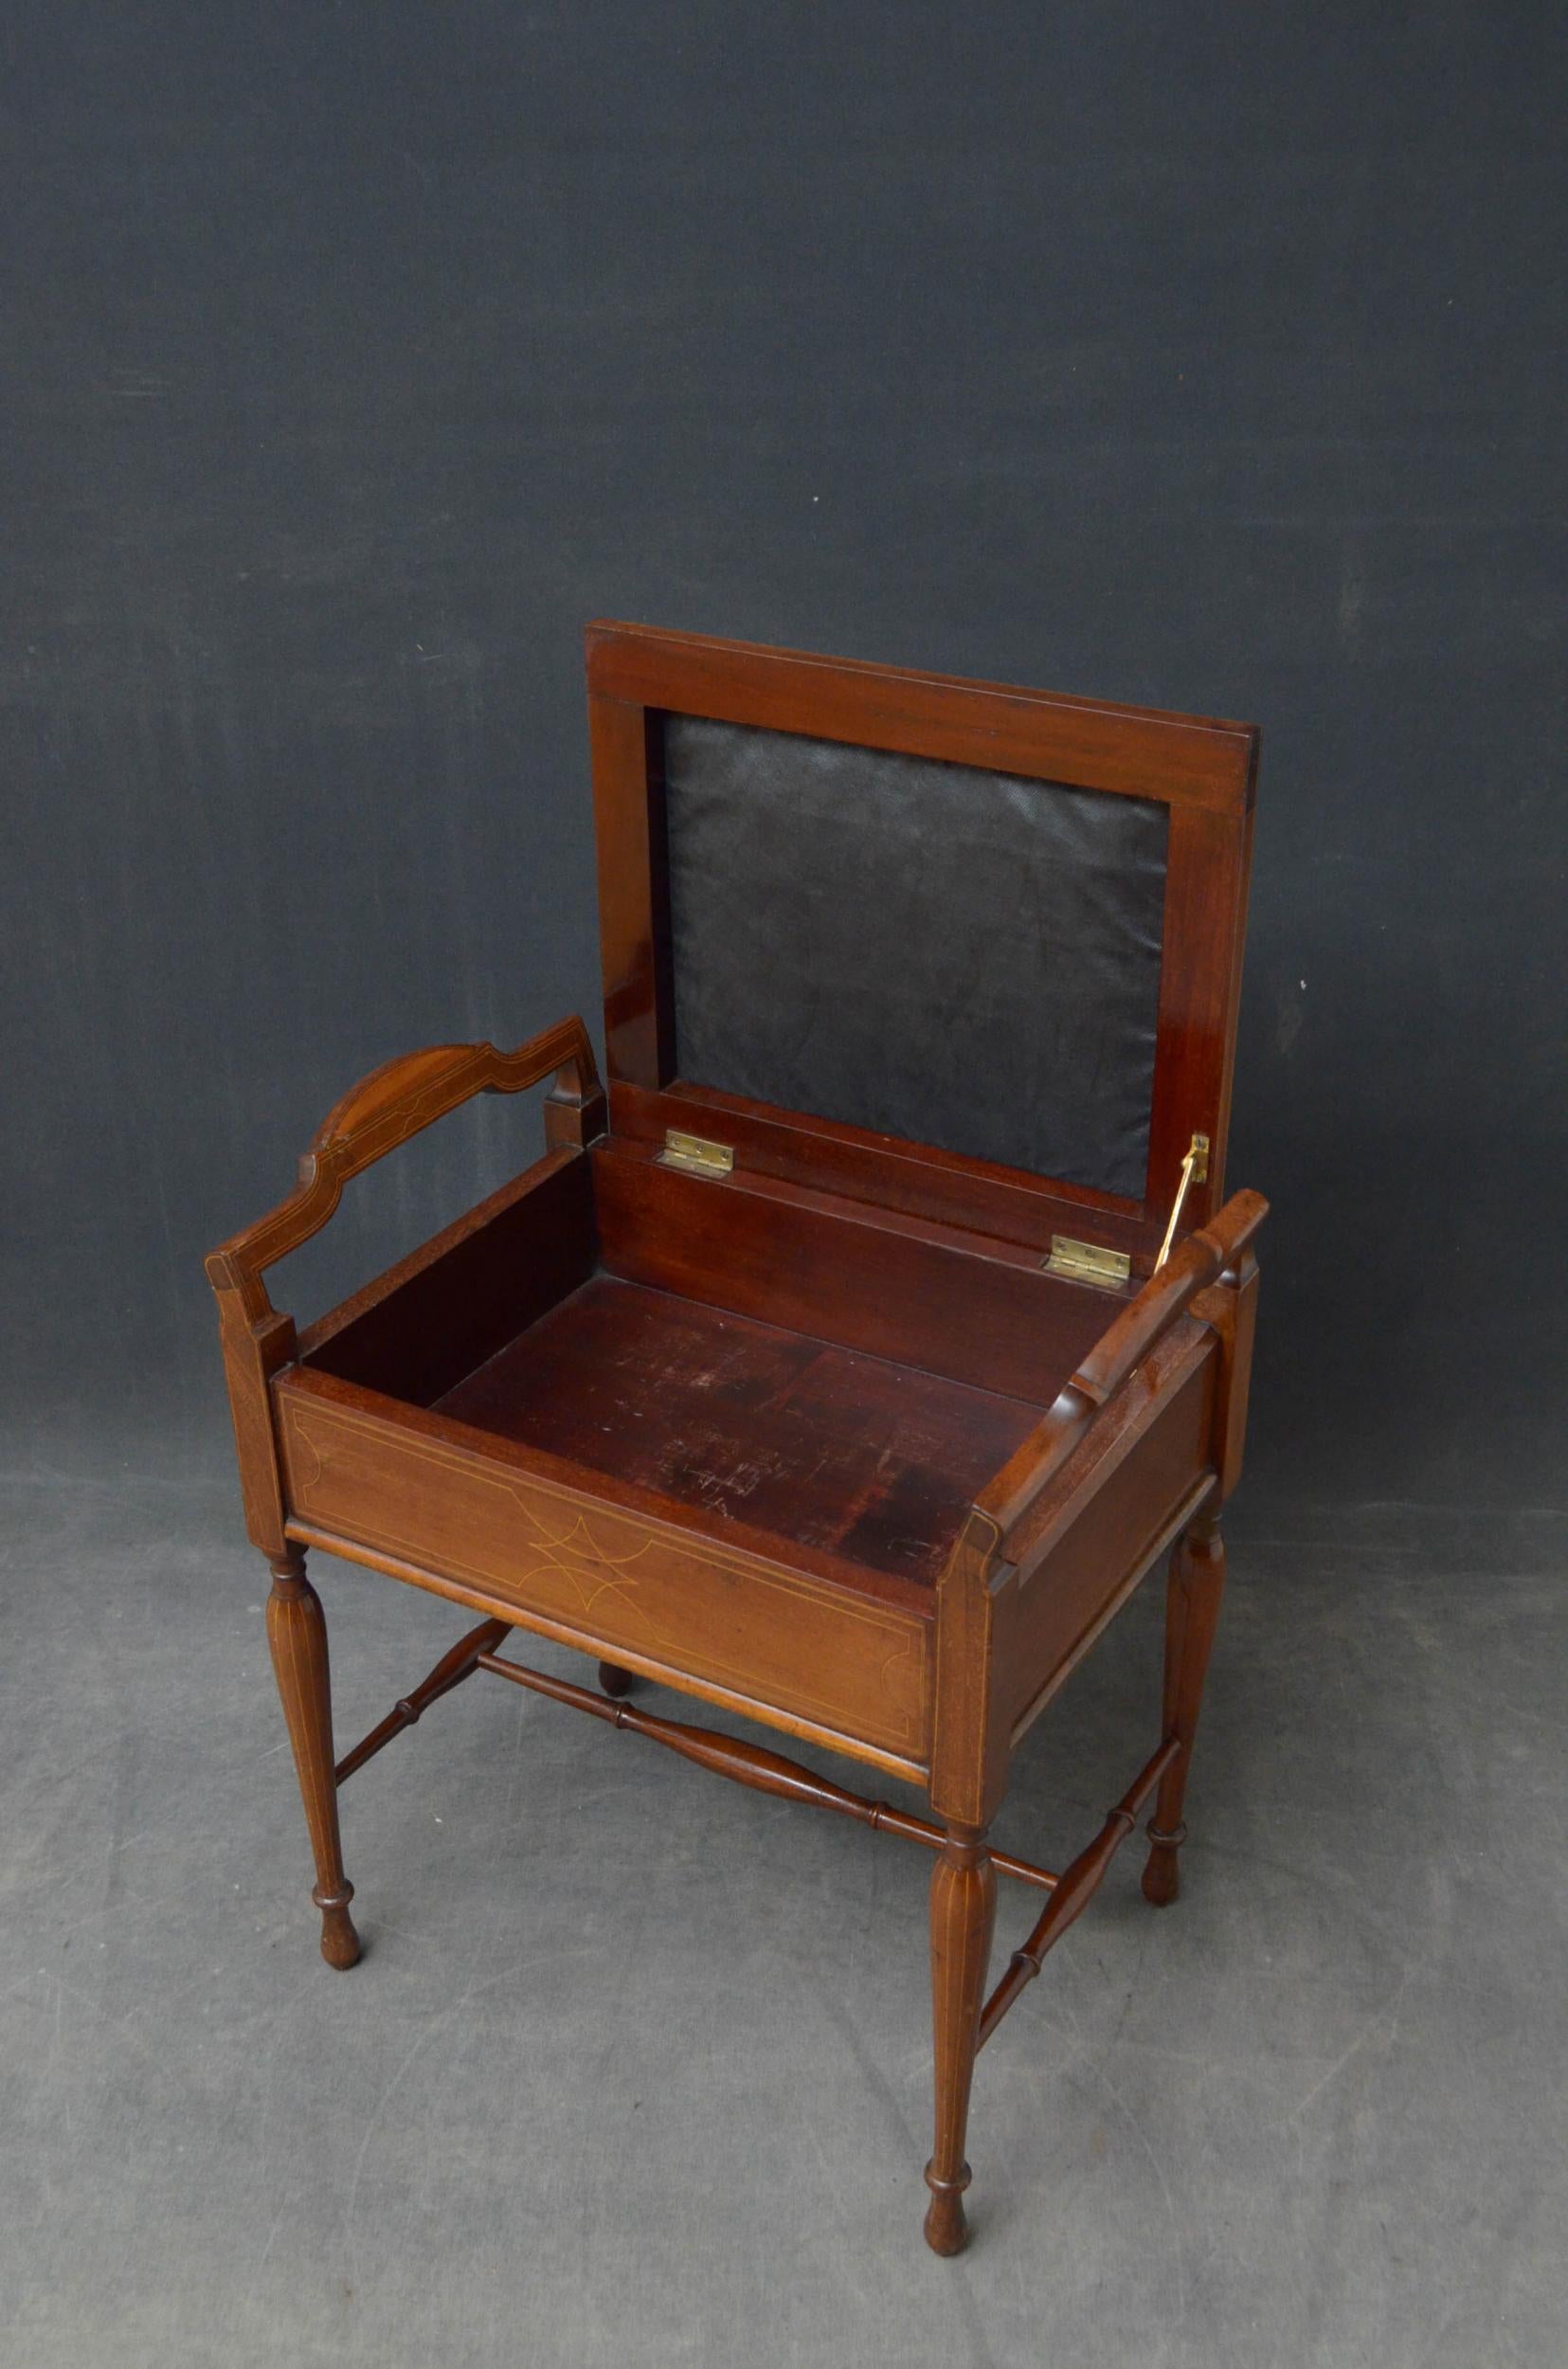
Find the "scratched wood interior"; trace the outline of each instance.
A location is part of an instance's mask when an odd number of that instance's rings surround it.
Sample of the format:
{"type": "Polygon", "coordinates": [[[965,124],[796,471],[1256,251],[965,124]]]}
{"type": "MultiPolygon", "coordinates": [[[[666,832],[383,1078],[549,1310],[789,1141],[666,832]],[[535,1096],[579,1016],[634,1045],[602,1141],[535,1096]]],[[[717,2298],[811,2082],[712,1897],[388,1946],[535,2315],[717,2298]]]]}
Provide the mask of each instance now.
{"type": "Polygon", "coordinates": [[[934,1583],[971,1500],[1040,1419],[1039,1406],[601,1273],[533,1322],[480,1368],[437,1401],[433,1411],[807,1546],[833,1550],[863,1564],[934,1583]]]}
{"type": "Polygon", "coordinates": [[[674,1175],[642,1159],[592,1155],[543,1162],[489,1203],[313,1326],[301,1345],[307,1365],[698,1510],[889,1574],[934,1585],[971,1502],[1028,1436],[1108,1319],[1115,1302],[1048,1276],[1013,1248],[920,1239],[874,1210],[838,1214],[822,1196],[785,1201],[674,1175]]]}

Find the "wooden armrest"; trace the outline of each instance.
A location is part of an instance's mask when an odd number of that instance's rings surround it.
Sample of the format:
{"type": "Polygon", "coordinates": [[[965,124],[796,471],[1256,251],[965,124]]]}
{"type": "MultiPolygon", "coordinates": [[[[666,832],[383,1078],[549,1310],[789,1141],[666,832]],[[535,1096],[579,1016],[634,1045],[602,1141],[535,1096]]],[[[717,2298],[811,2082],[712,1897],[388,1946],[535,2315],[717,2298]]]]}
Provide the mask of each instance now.
{"type": "Polygon", "coordinates": [[[1190,1236],[1117,1317],[1078,1367],[1043,1420],[975,1501],[975,1510],[996,1525],[1004,1555],[1010,1536],[1080,1443],[1098,1414],[1201,1292],[1235,1270],[1269,1211],[1265,1199],[1245,1189],[1234,1196],[1209,1223],[1190,1236]]]}
{"type": "Polygon", "coordinates": [[[215,1290],[240,1293],[247,1320],[255,1323],[273,1313],[261,1277],[268,1267],[313,1237],[332,1218],[345,1184],[389,1151],[479,1093],[519,1093],[556,1072],[550,1103],[586,1114],[600,1097],[599,1078],[590,1043],[581,1019],[573,1016],[506,1054],[489,1042],[436,1046],[395,1058],[360,1080],[333,1107],[299,1163],[299,1185],[285,1202],[207,1256],[205,1268],[215,1290]]]}

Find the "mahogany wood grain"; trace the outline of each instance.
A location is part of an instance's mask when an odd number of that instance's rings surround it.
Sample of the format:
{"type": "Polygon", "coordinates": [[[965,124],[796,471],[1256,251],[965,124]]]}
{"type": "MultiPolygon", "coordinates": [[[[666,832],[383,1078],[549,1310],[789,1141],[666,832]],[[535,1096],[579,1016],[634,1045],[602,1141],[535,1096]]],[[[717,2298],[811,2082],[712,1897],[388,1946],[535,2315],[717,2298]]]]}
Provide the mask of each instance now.
{"type": "Polygon", "coordinates": [[[699,1179],[602,1147],[592,1154],[603,1262],[612,1274],[784,1327],[828,1335],[847,1347],[1045,1407],[1105,1327],[1110,1295],[1046,1275],[1038,1266],[994,1254],[982,1239],[925,1239],[880,1222],[876,1211],[841,1203],[832,1209],[751,1189],[745,1178],[699,1179]]]}
{"type": "Polygon", "coordinates": [[[1007,1676],[998,1697],[997,1714],[1011,1740],[1023,1734],[1103,1628],[1108,1615],[1155,1562],[1172,1523],[1197,1497],[1207,1498],[1217,1485],[1206,1463],[1212,1420],[1213,1359],[1200,1345],[1174,1354],[1161,1388],[1150,1394],[1116,1442],[1123,1452],[1113,1463],[1102,1458],[1054,1545],[1014,1567],[999,1591],[995,1617],[1007,1676]]]}
{"type": "Polygon", "coordinates": [[[977,1500],[995,1522],[1010,1553],[1017,1551],[1034,1507],[1087,1433],[1095,1417],[1185,1311],[1192,1299],[1246,1250],[1267,1214],[1268,1204],[1256,1193],[1236,1194],[1209,1229],[1194,1232],[1114,1320],[1073,1372],[1036,1430],[977,1500]]]}
{"type": "MultiPolygon", "coordinates": [[[[615,1663],[635,1678],[645,1677],[720,1709],[764,1723],[801,1741],[838,1753],[908,1783],[924,1785],[928,1773],[924,1763],[866,1742],[775,1704],[766,1704],[730,1687],[618,1643],[615,1663]]],[[[306,1520],[290,1518],[289,1541],[423,1590],[460,1606],[486,1613],[592,1657],[598,1650],[595,1640],[578,1625],[544,1613],[507,1606],[483,1583],[457,1581],[431,1564],[421,1564],[360,1541],[320,1529],[306,1520]]]]}
{"type": "Polygon", "coordinates": [[[929,1919],[934,2053],[934,2145],[924,2175],[931,2196],[923,2228],[930,2250],[947,2257],[962,2251],[968,2237],[963,2197],[972,2177],[964,2153],[971,2086],[994,1924],[996,1898],[994,1863],[981,1834],[969,1829],[951,1826],[930,1882],[929,1919]]]}
{"type": "MultiPolygon", "coordinates": [[[[516,1663],[487,1648],[477,1655],[478,1665],[513,1682],[660,1745],[699,1766],[773,1797],[819,1807],[848,1817],[872,1829],[942,1852],[948,1838],[944,1829],[888,1803],[854,1794],[791,1759],[717,1731],[670,1720],[619,1701],[626,1687],[605,1689],[606,1701],[569,1680],[516,1663]]],[[[1060,1879],[1054,1872],[1007,1853],[991,1854],[995,1869],[1042,1890],[1053,1890],[1060,1879]]]]}
{"type": "Polygon", "coordinates": [[[1023,1944],[1013,1954],[1008,1969],[981,2012],[978,2045],[983,2046],[1026,1985],[1041,1972],[1044,1957],[1091,1900],[1121,1843],[1134,1831],[1141,1807],[1181,1749],[1175,1737],[1166,1737],[1118,1803],[1108,1814],[1100,1833],[1063,1872],[1050,1903],[1023,1944]]]}
{"type": "Polygon", "coordinates": [[[439,1414],[561,1459],[806,1546],[933,1585],[975,1492],[1034,1425],[1038,1409],[1021,1402],[602,1274],[551,1309],[436,1403],[439,1414]]]}
{"type": "Polygon", "coordinates": [[[745,1181],[779,1180],[855,1202],[878,1212],[906,1215],[964,1231],[993,1245],[1013,1244],[1034,1251],[1036,1261],[1049,1254],[1054,1235],[1083,1236],[1128,1256],[1136,1272],[1148,1272],[1159,1247],[1163,1218],[1144,1218],[1138,1204],[1060,1181],[1050,1181],[933,1147],[910,1147],[895,1139],[811,1114],[783,1113],[750,1099],[675,1077],[657,1093],[625,1079],[612,1080],[608,1090],[613,1147],[622,1151],[633,1143],[658,1149],[670,1128],[730,1145],[745,1181]]]}
{"type": "Polygon", "coordinates": [[[317,1368],[422,1407],[436,1403],[591,1275],[596,1264],[596,1233],[589,1165],[581,1151],[552,1150],[496,1200],[501,1203],[485,1225],[460,1233],[438,1257],[406,1261],[301,1340],[301,1354],[317,1368]]]}
{"type": "Polygon", "coordinates": [[[1186,1838],[1182,1809],[1209,1661],[1218,1621],[1225,1579],[1225,1552],[1217,1511],[1207,1510],[1184,1536],[1173,1554],[1168,1583],[1163,1715],[1165,1733],[1176,1741],[1176,1753],[1162,1779],[1155,1817],[1147,1829],[1151,1849],[1143,1880],[1144,1894],[1155,1906],[1170,1905],[1180,1895],[1179,1850],[1186,1838]]]}
{"type": "MultiPolygon", "coordinates": [[[[488,1474],[535,1478],[638,1520],[650,1520],[690,1535],[695,1552],[732,1546],[766,1561],[783,1558],[790,1567],[826,1583],[828,1587],[890,1604],[928,1623],[933,1612],[929,1583],[902,1573],[883,1571],[828,1549],[781,1539],[736,1515],[718,1511],[694,1497],[683,1500],[609,1472],[591,1472],[570,1459],[480,1430],[438,1409],[420,1409],[358,1384],[351,1384],[302,1361],[279,1373],[272,1389],[281,1437],[292,1408],[333,1406],[358,1413],[390,1438],[447,1445],[478,1459],[488,1474]]],[[[292,1537],[301,1510],[290,1498],[289,1529],[292,1537]]],[[[305,1486],[315,1489],[320,1477],[304,1468],[305,1486]]]]}
{"type": "Polygon", "coordinates": [[[1010,1740],[1005,1697],[1012,1677],[998,1624],[999,1594],[1008,1569],[1000,1556],[997,1525],[976,1508],[962,1529],[938,1584],[928,1791],[933,1809],[948,1823],[980,1829],[988,1824],[1005,1790],[1010,1740]]]}
{"type": "Polygon", "coordinates": [[[1193,1298],[1192,1312],[1212,1328],[1220,1346],[1214,1457],[1220,1476],[1222,1498],[1228,1498],[1239,1481],[1242,1467],[1258,1289],[1258,1268],[1249,1246],[1215,1287],[1193,1298]]]}
{"type": "Polygon", "coordinates": [[[1184,1215],[1188,1224],[1201,1224],[1220,1206],[1225,1174],[1253,828],[1251,805],[1239,821],[1200,805],[1172,805],[1166,878],[1164,946],[1151,1112],[1146,1209],[1157,1221],[1176,1198],[1182,1162],[1196,1130],[1211,1138],[1206,1178],[1192,1184],[1184,1215]]]}
{"type": "Polygon", "coordinates": [[[1138,796],[1178,795],[1229,815],[1243,813],[1252,801],[1256,731],[1242,724],[608,620],[596,620],[584,628],[590,697],[784,731],[1138,796]]]}
{"type": "Polygon", "coordinates": [[[581,1130],[604,1107],[592,1053],[582,1021],[574,1016],[506,1054],[488,1042],[434,1046],[394,1058],[363,1078],[335,1104],[301,1159],[297,1189],[282,1203],[208,1256],[206,1267],[215,1288],[239,1290],[248,1315],[261,1318],[271,1311],[261,1277],[270,1266],[315,1236],[333,1214],[345,1184],[376,1161],[479,1093],[517,1093],[555,1074],[551,1100],[581,1130]]]}
{"type": "Polygon", "coordinates": [[[785,1555],[785,1543],[483,1433],[299,1367],[278,1382],[280,1442],[292,1514],[319,1532],[441,1571],[484,1594],[478,1606],[526,1626],[545,1625],[614,1665],[714,1681],[766,1722],[797,1714],[845,1749],[865,1746],[916,1765],[925,1762],[930,1588],[801,1546],[785,1555]]]}
{"type": "Polygon", "coordinates": [[[299,1183],[289,1199],[207,1256],[205,1268],[215,1295],[247,1532],[261,1551],[273,1557],[286,1550],[286,1514],[269,1394],[271,1382],[297,1355],[294,1319],[273,1310],[263,1278],[267,1269],[319,1232],[337,1206],[344,1185],[371,1164],[479,1092],[519,1092],[555,1074],[547,1107],[547,1134],[556,1149],[591,1141],[604,1125],[604,1105],[589,1041],[580,1020],[572,1017],[505,1055],[489,1043],[433,1047],[394,1059],[360,1080],[333,1109],[299,1163],[299,1183]]]}
{"type": "MultiPolygon", "coordinates": [[[[967,1222],[956,1222],[871,1197],[857,1187],[838,1189],[818,1181],[803,1182],[782,1171],[788,1162],[776,1165],[762,1151],[749,1157],[744,1131],[732,1145],[737,1165],[733,1176],[711,1181],[739,1184],[747,1193],[857,1224],[871,1223],[888,1234],[977,1255],[1031,1274],[1042,1267],[1042,1248],[1017,1233],[987,1233],[967,1222]]],[[[596,1151],[650,1165],[663,1172],[681,1174],[663,1159],[664,1137],[640,1125],[629,1123],[599,1141],[596,1151]]],[[[691,1091],[706,1097],[702,1106],[692,1103],[694,1132],[716,1132],[728,1140],[729,1129],[714,1119],[718,1100],[738,1112],[762,1112],[764,1106],[741,1103],[737,1097],[712,1097],[706,1089],[691,1091]]],[[[1129,1300],[1136,1293],[1133,1284],[1093,1285],[1054,1274],[1052,1286],[1078,1293],[1091,1291],[1101,1311],[1108,1295],[1129,1300]]],[[[638,1088],[624,1088],[633,1120],[651,1106],[638,1088]]],[[[755,1128],[759,1144],[767,1131],[766,1123],[759,1119],[755,1128]]],[[[885,1148],[892,1140],[877,1138],[885,1148]]]]}
{"type": "Polygon", "coordinates": [[[418,1722],[425,1710],[435,1702],[470,1677],[478,1668],[482,1653],[495,1651],[510,1632],[509,1624],[497,1619],[486,1619],[468,1633],[438,1661],[426,1677],[397,1702],[393,1709],[335,1767],[335,1782],[339,1787],[398,1734],[418,1722]]]}
{"type": "Polygon", "coordinates": [[[329,1964],[343,1971],[359,1959],[360,1942],[349,1911],[354,1891],[343,1870],[333,1766],[329,1662],[326,1625],[320,1602],[306,1575],[304,1556],[292,1546],[271,1560],[272,1585],[266,1607],[266,1625],[270,1651],[295,1763],[317,1873],[313,1898],[322,1916],[321,1953],[329,1964]]]}
{"type": "MultiPolygon", "coordinates": [[[[1116,1318],[1083,1365],[1071,1441],[1043,1473],[1026,1463],[1022,1489],[1016,1467],[980,1498],[939,1582],[930,1792],[933,1805],[976,1841],[1000,1800],[1014,1743],[1152,1562],[1162,1539],[1217,1493],[1232,1395],[1246,1388],[1245,1358],[1221,1364],[1221,1336],[1234,1340],[1238,1269],[1215,1285],[1215,1273],[1246,1251],[1263,1210],[1241,1195],[1173,1280],[1160,1277],[1116,1318]],[[1227,1297],[1206,1323],[1186,1311],[1200,1284],[1227,1297]]],[[[1156,1781],[1174,1791],[1189,1758],[1201,1676],[1190,1626],[1174,1642],[1162,1745],[1095,1839],[1065,1873],[1051,1905],[987,2006],[969,1999],[956,1964],[967,1972],[981,1925],[989,1944],[989,1913],[972,1878],[933,1894],[932,1925],[938,2144],[927,2175],[933,2191],[926,2235],[939,2251],[964,2244],[963,2127],[974,2053],[1092,1893],[1156,1781]]],[[[1176,1840],[1160,1827],[1150,1897],[1167,1881],[1176,1840]]],[[[1211,1638],[1218,1593],[1205,1602],[1205,1635],[1211,1638]]]]}
{"type": "MultiPolygon", "coordinates": [[[[586,1165],[576,1148],[552,1148],[422,1244],[351,1293],[347,1298],[298,1328],[298,1355],[331,1369],[329,1361],[318,1356],[336,1337],[378,1311],[384,1302],[396,1300],[404,1311],[418,1303],[404,1295],[405,1289],[452,1255],[464,1253],[473,1239],[490,1237],[491,1257],[514,1204],[540,1191],[561,1170],[573,1168],[586,1173],[586,1165]]],[[[507,1280],[504,1274],[489,1275],[486,1257],[481,1253],[470,1289],[489,1289],[507,1280]]],[[[550,1247],[541,1239],[539,1251],[550,1247]]],[[[591,1186],[587,1198],[591,1214],[591,1186]]]]}
{"type": "Polygon", "coordinates": [[[600,850],[599,913],[604,966],[604,1004],[607,1063],[611,1075],[663,1076],[673,1060],[674,1034],[668,982],[668,909],[664,850],[660,733],[643,707],[589,697],[589,732],[600,850]]]}
{"type": "Polygon", "coordinates": [[[251,1542],[269,1558],[285,1552],[287,1511],[275,1441],[270,1386],[273,1377],[291,1364],[297,1353],[293,1317],[271,1311],[257,1319],[247,1315],[240,1290],[226,1285],[216,1287],[220,1336],[246,1530],[251,1542]]]}

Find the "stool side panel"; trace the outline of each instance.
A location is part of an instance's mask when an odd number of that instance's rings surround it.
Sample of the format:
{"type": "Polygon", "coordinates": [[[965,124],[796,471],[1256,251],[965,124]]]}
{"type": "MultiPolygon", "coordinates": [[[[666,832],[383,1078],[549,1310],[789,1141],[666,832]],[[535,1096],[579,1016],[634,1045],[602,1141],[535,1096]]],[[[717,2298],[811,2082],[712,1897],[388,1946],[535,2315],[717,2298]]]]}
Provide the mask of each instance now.
{"type": "Polygon", "coordinates": [[[1102,1465],[1092,1490],[1036,1561],[1022,1564],[1006,1597],[1004,1659],[1010,1681],[1006,1717],[1014,1727],[1042,1707],[1149,1564],[1171,1520],[1213,1474],[1211,1454],[1217,1366],[1213,1352],[1184,1360],[1186,1373],[1160,1394],[1129,1435],[1124,1455],[1102,1465]]]}

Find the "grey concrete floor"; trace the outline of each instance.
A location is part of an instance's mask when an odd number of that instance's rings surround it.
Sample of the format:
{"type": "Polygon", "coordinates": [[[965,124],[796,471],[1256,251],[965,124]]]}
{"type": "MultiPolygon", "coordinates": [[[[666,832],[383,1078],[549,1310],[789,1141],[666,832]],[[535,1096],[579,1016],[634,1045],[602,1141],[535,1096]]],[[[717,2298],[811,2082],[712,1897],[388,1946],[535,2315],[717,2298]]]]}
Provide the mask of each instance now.
{"type": "MultiPolygon", "coordinates": [[[[243,1545],[228,1476],[119,1455],[97,1473],[28,1471],[4,1486],[0,2002],[0,2360],[10,2364],[1557,2364],[1568,2357],[1564,1767],[1568,1615],[1561,1521],[1235,1507],[1231,1594],[1191,1795],[1183,1901],[1161,1914],[1143,1904],[1133,1848],[981,2061],[971,2140],[973,2245],[960,2262],[937,2262],[919,2239],[929,2099],[924,1854],[712,1781],[666,1755],[481,1676],[352,1781],[343,1803],[366,1958],[345,1977],[317,1958],[306,1842],[261,1637],[261,1564],[243,1545]]],[[[1159,1602],[1146,1588],[1030,1740],[998,1830],[1004,1842],[1058,1860],[1084,1840],[1152,1740],[1159,1602]]],[[[340,1743],[370,1724],[464,1625],[449,1606],[316,1558],[334,1649],[340,1743]]],[[[1034,1897],[1003,1885],[998,1956],[1031,1922],[1034,1897]]]]}

